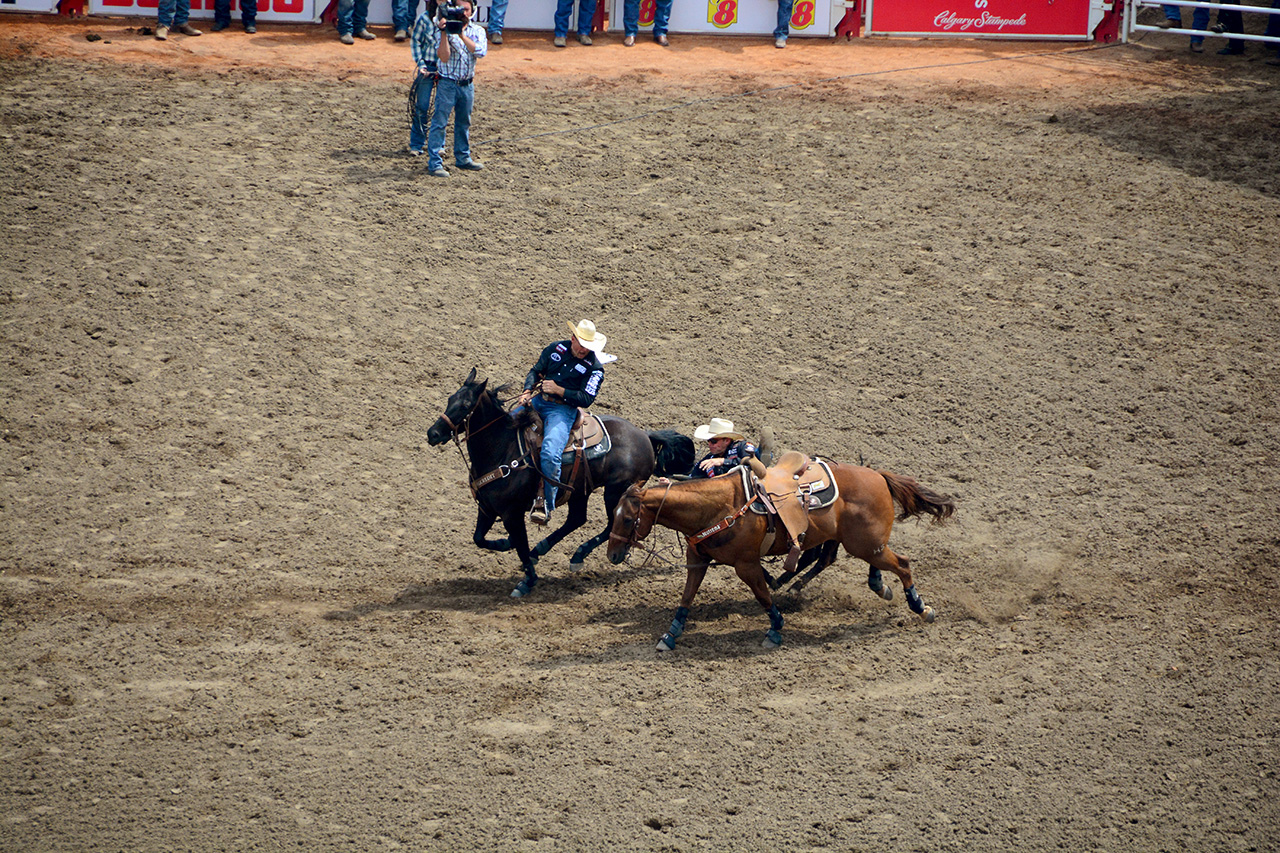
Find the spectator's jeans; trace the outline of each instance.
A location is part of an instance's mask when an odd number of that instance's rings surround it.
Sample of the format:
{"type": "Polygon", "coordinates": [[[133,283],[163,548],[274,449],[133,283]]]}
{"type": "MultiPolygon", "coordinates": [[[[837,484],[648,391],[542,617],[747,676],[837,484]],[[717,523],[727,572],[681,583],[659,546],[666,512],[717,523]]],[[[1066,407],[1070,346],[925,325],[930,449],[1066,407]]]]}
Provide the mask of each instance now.
{"type": "MultiPolygon", "coordinates": [[[[231,22],[231,0],[215,0],[214,15],[214,23],[224,28],[229,26],[231,22]]],[[[240,0],[241,19],[244,26],[256,25],[257,0],[240,0]]]]}
{"type": "Polygon", "coordinates": [[[474,83],[463,85],[452,79],[442,78],[436,81],[436,100],[432,116],[428,140],[429,172],[443,168],[443,158],[446,130],[450,114],[454,113],[454,149],[455,163],[467,163],[471,158],[469,147],[469,129],[474,96],[474,83]]]}
{"type": "Polygon", "coordinates": [[[1181,16],[1183,7],[1170,5],[1165,5],[1161,7],[1166,18],[1170,20],[1177,21],[1181,26],[1181,16]]]}
{"type": "Polygon", "coordinates": [[[337,12],[337,28],[340,34],[353,34],[366,29],[369,0],[339,0],[337,12]]]}
{"type": "Polygon", "coordinates": [[[489,13],[489,20],[487,26],[487,32],[490,36],[502,33],[509,0],[493,0],[489,13]]]}
{"type": "Polygon", "coordinates": [[[538,394],[531,403],[543,418],[543,436],[540,467],[544,478],[544,492],[548,513],[554,508],[561,472],[562,454],[577,416],[576,407],[561,403],[548,401],[538,394]]]}
{"type": "MultiPolygon", "coordinates": [[[[669,19],[672,7],[672,0],[657,0],[652,32],[654,36],[664,35],[668,33],[669,19]]],[[[639,31],[639,14],[640,0],[626,0],[623,13],[624,35],[636,36],[639,31]]]]}
{"type": "MultiPolygon", "coordinates": [[[[1196,6],[1196,10],[1192,13],[1192,29],[1208,29],[1208,15],[1212,11],[1204,6],[1196,6]]],[[[1192,44],[1197,45],[1204,41],[1204,36],[1192,36],[1192,44]]]]}
{"type": "Polygon", "coordinates": [[[788,36],[789,32],[789,24],[793,10],[794,0],[780,0],[778,7],[777,20],[776,27],[773,33],[774,38],[784,38],[788,36]]]}
{"type": "Polygon", "coordinates": [[[190,0],[159,0],[158,9],[158,26],[169,27],[181,27],[189,22],[190,0]]]}
{"type": "MultiPolygon", "coordinates": [[[[392,24],[395,31],[403,31],[408,32],[411,28],[413,21],[410,6],[410,0],[392,0],[392,24]]],[[[416,7],[416,3],[412,4],[416,7]]]]}
{"type": "Polygon", "coordinates": [[[414,116],[411,122],[409,148],[414,151],[422,151],[427,141],[427,136],[433,117],[431,111],[431,99],[435,84],[434,80],[429,77],[418,77],[417,84],[414,116]]]}
{"type": "MultiPolygon", "coordinates": [[[[573,9],[574,0],[558,0],[557,6],[554,18],[554,36],[559,37],[567,37],[570,17],[573,9]]],[[[579,35],[589,35],[592,29],[597,4],[597,0],[579,0],[577,27],[579,35]]]]}

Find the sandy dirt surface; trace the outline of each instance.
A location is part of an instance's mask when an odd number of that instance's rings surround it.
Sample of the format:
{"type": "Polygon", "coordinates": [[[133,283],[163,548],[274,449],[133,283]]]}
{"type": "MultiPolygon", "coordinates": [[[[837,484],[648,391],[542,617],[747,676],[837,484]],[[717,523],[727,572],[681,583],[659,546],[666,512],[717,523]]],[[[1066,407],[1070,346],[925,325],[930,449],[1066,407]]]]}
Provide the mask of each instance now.
{"type": "Polygon", "coordinates": [[[1127,46],[985,43],[710,40],[553,50],[544,36],[516,33],[481,65],[473,139],[485,172],[432,180],[405,152],[408,48],[386,39],[344,48],[327,28],[273,27],[157,42],[130,21],[0,18],[0,220],[0,395],[0,849],[19,851],[409,850],[1270,851],[1280,830],[1280,522],[1276,449],[1280,442],[1280,70],[1248,57],[1193,56],[1166,33],[1127,46]],[[712,569],[676,653],[654,651],[684,584],[673,537],[658,537],[663,559],[614,567],[598,552],[572,573],[564,546],[543,559],[536,593],[515,603],[516,558],[472,546],[473,505],[458,452],[427,447],[425,431],[473,365],[493,382],[519,382],[542,346],[581,316],[596,320],[615,354],[598,406],[648,428],[692,428],[717,415],[792,447],[910,475],[959,502],[946,526],[898,525],[891,545],[910,557],[933,624],[867,591],[865,566],[846,556],[800,594],[782,595],[785,645],[762,650],[767,619],[729,568],[712,569]]]}

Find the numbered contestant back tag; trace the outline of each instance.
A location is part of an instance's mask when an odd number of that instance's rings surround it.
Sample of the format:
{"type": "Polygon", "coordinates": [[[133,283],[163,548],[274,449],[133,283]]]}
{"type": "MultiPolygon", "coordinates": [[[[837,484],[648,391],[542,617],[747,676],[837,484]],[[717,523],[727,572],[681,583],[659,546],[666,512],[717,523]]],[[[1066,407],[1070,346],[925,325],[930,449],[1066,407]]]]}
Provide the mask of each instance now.
{"type": "Polygon", "coordinates": [[[708,0],[708,16],[707,21],[718,28],[727,28],[738,22],[738,0],[708,0]]]}
{"type": "Polygon", "coordinates": [[[816,8],[815,0],[796,0],[793,6],[793,11],[790,20],[790,30],[803,30],[814,24],[816,16],[815,12],[816,8]]]}

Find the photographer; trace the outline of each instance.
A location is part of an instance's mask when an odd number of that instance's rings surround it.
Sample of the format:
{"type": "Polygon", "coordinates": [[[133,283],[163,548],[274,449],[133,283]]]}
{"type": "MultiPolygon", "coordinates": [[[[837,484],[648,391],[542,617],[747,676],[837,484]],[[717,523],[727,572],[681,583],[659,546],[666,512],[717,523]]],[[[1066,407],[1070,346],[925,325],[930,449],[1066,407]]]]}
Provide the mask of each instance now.
{"type": "Polygon", "coordinates": [[[487,54],[487,42],[484,29],[472,21],[474,10],[473,0],[459,0],[458,4],[440,5],[438,19],[426,34],[437,57],[436,97],[428,137],[428,173],[434,177],[446,178],[450,176],[443,163],[446,128],[450,113],[454,113],[454,154],[456,166],[461,169],[475,171],[482,169],[482,165],[472,159],[469,147],[469,129],[474,97],[473,79],[477,60],[487,54]]]}

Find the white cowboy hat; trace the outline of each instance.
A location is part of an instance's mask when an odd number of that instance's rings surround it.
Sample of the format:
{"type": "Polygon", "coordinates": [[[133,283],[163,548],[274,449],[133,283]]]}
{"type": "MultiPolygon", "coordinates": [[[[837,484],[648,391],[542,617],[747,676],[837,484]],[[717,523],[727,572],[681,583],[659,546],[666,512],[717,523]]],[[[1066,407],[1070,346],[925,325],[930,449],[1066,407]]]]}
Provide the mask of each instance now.
{"type": "Polygon", "coordinates": [[[707,441],[717,438],[728,438],[736,440],[743,440],[744,436],[734,430],[734,424],[730,421],[718,418],[711,418],[709,424],[702,425],[696,428],[693,436],[697,439],[707,441]]]}
{"type": "Polygon", "coordinates": [[[583,319],[576,325],[571,322],[566,323],[581,345],[592,352],[601,352],[605,346],[607,339],[605,335],[598,333],[593,322],[589,320],[583,319]]]}

